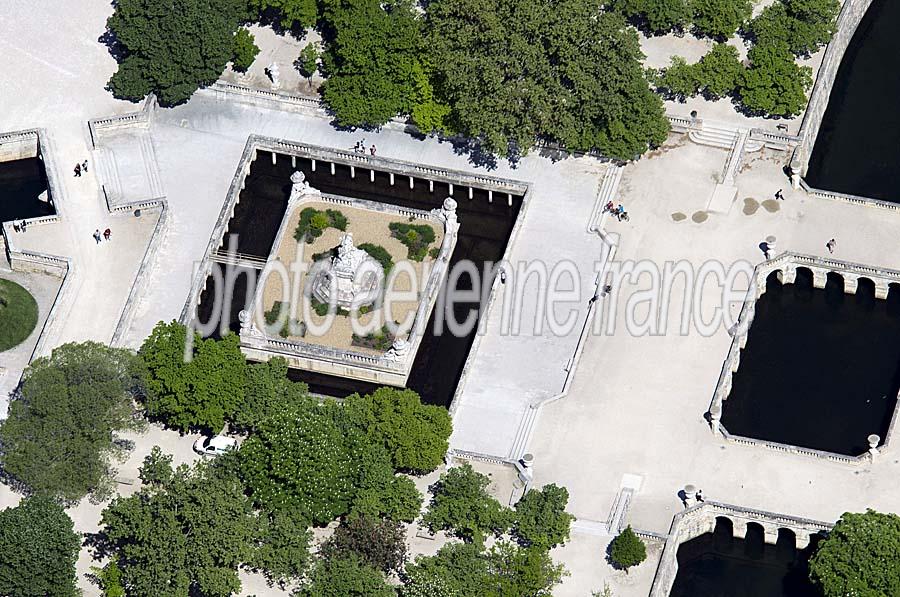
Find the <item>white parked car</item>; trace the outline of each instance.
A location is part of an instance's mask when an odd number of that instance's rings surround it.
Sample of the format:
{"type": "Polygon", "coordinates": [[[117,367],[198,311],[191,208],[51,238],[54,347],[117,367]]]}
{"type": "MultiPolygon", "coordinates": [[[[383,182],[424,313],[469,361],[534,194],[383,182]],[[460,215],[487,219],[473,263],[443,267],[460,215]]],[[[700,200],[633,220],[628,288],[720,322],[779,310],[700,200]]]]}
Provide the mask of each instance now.
{"type": "Polygon", "coordinates": [[[236,439],[230,437],[219,435],[211,437],[204,436],[197,439],[193,445],[193,450],[202,455],[216,456],[220,455],[236,447],[237,443],[236,439]]]}

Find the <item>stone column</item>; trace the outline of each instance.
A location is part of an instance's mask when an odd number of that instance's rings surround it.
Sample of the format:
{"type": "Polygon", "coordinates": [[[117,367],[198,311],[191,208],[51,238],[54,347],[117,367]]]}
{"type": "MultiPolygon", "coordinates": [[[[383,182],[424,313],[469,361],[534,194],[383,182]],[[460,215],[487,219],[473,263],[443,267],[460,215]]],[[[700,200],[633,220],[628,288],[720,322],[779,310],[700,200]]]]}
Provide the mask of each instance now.
{"type": "Polygon", "coordinates": [[[796,529],[795,531],[796,543],[796,549],[799,550],[805,549],[810,543],[810,534],[808,531],[796,529]]]}
{"type": "Polygon", "coordinates": [[[709,413],[710,421],[710,426],[712,431],[714,435],[718,434],[720,430],[720,423],[722,411],[721,403],[717,402],[710,407],[709,413]]]}
{"type": "Polygon", "coordinates": [[[764,534],[764,541],[766,544],[775,545],[778,539],[778,527],[774,525],[763,524],[764,534]]]}
{"type": "Polygon", "coordinates": [[[878,299],[885,299],[888,297],[889,289],[889,285],[887,281],[877,279],[873,280],[875,284],[875,297],[878,299]]]}
{"type": "Polygon", "coordinates": [[[733,529],[733,537],[736,538],[743,539],[746,537],[747,529],[747,524],[745,521],[732,519],[733,529]]]}
{"type": "Polygon", "coordinates": [[[854,275],[850,274],[843,274],[844,282],[844,292],[848,294],[856,294],[858,285],[858,277],[854,275]]]}
{"type": "Polygon", "coordinates": [[[817,269],[813,269],[813,284],[814,288],[819,289],[824,289],[826,285],[827,281],[827,277],[828,271],[822,270],[815,268],[817,269]]]}
{"type": "Polygon", "coordinates": [[[684,503],[686,508],[689,508],[693,506],[697,503],[696,497],[697,489],[694,485],[688,484],[683,488],[684,498],[684,503]]]}
{"type": "Polygon", "coordinates": [[[782,284],[793,284],[796,279],[796,267],[792,264],[787,264],[783,269],[778,271],[778,278],[782,284]]]}
{"type": "Polygon", "coordinates": [[[389,175],[389,181],[391,186],[394,186],[395,182],[395,176],[393,172],[390,172],[389,175]]]}

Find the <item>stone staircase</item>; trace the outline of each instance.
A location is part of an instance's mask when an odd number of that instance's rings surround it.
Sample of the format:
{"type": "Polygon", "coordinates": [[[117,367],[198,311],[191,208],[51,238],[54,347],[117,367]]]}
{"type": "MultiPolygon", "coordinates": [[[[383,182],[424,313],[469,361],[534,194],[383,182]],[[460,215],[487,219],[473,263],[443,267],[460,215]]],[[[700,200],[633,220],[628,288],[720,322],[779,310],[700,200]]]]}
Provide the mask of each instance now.
{"type": "Polygon", "coordinates": [[[731,150],[741,134],[745,134],[744,152],[751,152],[758,151],[764,146],[763,142],[749,139],[749,130],[703,120],[699,121],[697,125],[688,132],[689,139],[699,144],[731,150]]]}
{"type": "Polygon", "coordinates": [[[609,201],[613,201],[623,174],[623,168],[620,166],[612,166],[606,173],[601,182],[597,198],[588,228],[588,232],[593,232],[602,227],[603,208],[609,201]]]}
{"type": "Polygon", "coordinates": [[[161,180],[159,172],[154,148],[149,134],[140,135],[140,143],[141,153],[150,189],[150,199],[157,199],[165,197],[165,192],[161,180]]]}
{"type": "Polygon", "coordinates": [[[96,171],[100,184],[104,187],[108,201],[112,205],[118,203],[122,198],[122,192],[121,183],[117,166],[114,156],[105,147],[99,147],[91,151],[93,164],[96,171]]]}
{"type": "Polygon", "coordinates": [[[521,458],[527,448],[527,444],[539,413],[540,407],[528,406],[521,419],[513,443],[507,456],[508,460],[517,460],[521,458]]]}

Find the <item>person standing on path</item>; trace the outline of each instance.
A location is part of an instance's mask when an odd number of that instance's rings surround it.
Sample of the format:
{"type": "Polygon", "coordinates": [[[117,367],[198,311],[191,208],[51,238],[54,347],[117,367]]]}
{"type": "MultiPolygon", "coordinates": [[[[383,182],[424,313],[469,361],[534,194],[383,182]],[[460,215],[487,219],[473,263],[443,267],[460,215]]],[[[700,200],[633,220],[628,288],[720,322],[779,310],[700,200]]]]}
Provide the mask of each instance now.
{"type": "Polygon", "coordinates": [[[782,190],[783,189],[779,189],[775,194],[775,199],[778,200],[784,201],[784,198],[782,190]]]}
{"type": "Polygon", "coordinates": [[[103,233],[103,238],[108,241],[110,240],[111,234],[111,229],[107,227],[103,233]]]}
{"type": "Polygon", "coordinates": [[[92,236],[95,240],[96,244],[99,244],[101,241],[101,235],[99,229],[96,229],[92,236]]]}
{"type": "Polygon", "coordinates": [[[88,161],[86,160],[84,160],[82,164],[82,168],[83,172],[88,172],[88,161]]]}
{"type": "Polygon", "coordinates": [[[80,177],[81,175],[81,164],[76,164],[75,168],[74,169],[74,176],[76,177],[80,177]]]}
{"type": "Polygon", "coordinates": [[[833,254],[835,246],[836,246],[836,240],[833,238],[826,243],[826,246],[829,252],[833,254]]]}
{"type": "Polygon", "coordinates": [[[370,149],[370,152],[372,156],[375,156],[376,154],[376,146],[373,144],[370,149]]]}

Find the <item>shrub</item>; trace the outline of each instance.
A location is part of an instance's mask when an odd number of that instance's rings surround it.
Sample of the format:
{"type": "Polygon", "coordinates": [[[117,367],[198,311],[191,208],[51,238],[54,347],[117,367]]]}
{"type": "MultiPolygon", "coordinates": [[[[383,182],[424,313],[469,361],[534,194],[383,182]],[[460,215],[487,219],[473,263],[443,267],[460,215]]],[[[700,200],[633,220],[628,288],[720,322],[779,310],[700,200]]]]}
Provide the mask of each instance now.
{"type": "Polygon", "coordinates": [[[467,541],[481,543],[484,533],[499,535],[508,529],[511,519],[511,513],[487,493],[486,489],[490,482],[489,478],[475,471],[469,464],[465,463],[444,473],[433,488],[433,497],[428,511],[422,518],[423,523],[433,532],[445,530],[467,541]]]}
{"type": "Polygon", "coordinates": [[[393,267],[392,257],[388,251],[382,246],[369,243],[363,243],[357,246],[368,254],[380,264],[384,271],[385,275],[387,275],[393,267]]]}
{"type": "Polygon", "coordinates": [[[271,326],[277,322],[283,317],[283,323],[278,332],[279,336],[286,338],[290,336],[297,336],[301,337],[305,336],[306,330],[306,325],[301,321],[295,318],[290,318],[288,314],[290,306],[290,303],[279,301],[275,301],[272,308],[264,314],[265,321],[268,326],[271,326]],[[282,311],[286,312],[282,316],[282,311]]]}
{"type": "Polygon", "coordinates": [[[521,544],[547,550],[568,541],[570,526],[575,517],[565,511],[569,496],[566,488],[550,484],[539,490],[530,490],[516,505],[513,532],[521,544]]]}
{"type": "Polygon", "coordinates": [[[294,594],[295,597],[396,597],[396,593],[393,587],[387,583],[382,573],[362,562],[361,558],[354,556],[338,558],[324,558],[319,560],[306,581],[294,594]]]}
{"type": "Polygon", "coordinates": [[[342,231],[346,230],[347,220],[343,213],[337,210],[329,209],[322,211],[308,206],[301,211],[299,222],[294,234],[295,240],[311,243],[322,234],[324,230],[330,227],[335,228],[342,231]]]}
{"type": "Polygon", "coordinates": [[[317,69],[319,55],[319,49],[315,43],[308,43],[301,51],[297,60],[296,65],[301,75],[303,75],[309,82],[317,69]]]}
{"type": "Polygon", "coordinates": [[[610,548],[610,557],[613,562],[624,569],[627,573],[630,568],[638,565],[646,559],[646,547],[639,537],[633,532],[629,524],[611,543],[610,548]]]}
{"type": "Polygon", "coordinates": [[[386,324],[384,325],[379,332],[371,332],[363,336],[356,334],[352,334],[351,345],[356,346],[385,351],[391,348],[395,338],[386,324]]]}
{"type": "Polygon", "coordinates": [[[422,261],[427,253],[428,247],[436,238],[434,230],[430,225],[419,225],[397,222],[389,223],[389,228],[394,238],[396,238],[407,247],[408,253],[408,258],[414,261],[422,261]]]}
{"type": "Polygon", "coordinates": [[[172,479],[174,471],[172,466],[173,458],[171,454],[165,454],[157,444],[152,449],[150,454],[145,457],[139,471],[139,477],[144,485],[160,487],[165,485],[172,479]]]}
{"type": "Polygon", "coordinates": [[[757,45],[774,45],[783,44],[793,53],[799,55],[808,55],[830,41],[834,33],[840,8],[839,0],[778,0],[763,10],[761,14],[750,22],[748,28],[757,45]]]}
{"type": "Polygon", "coordinates": [[[234,55],[232,61],[234,70],[244,72],[248,70],[254,61],[260,50],[254,43],[255,39],[253,35],[245,28],[241,28],[236,32],[234,40],[234,55]]]}
{"type": "Polygon", "coordinates": [[[703,35],[722,40],[730,38],[736,31],[752,15],[752,5],[751,0],[691,0],[691,5],[693,12],[693,23],[697,31],[703,35]]]}

